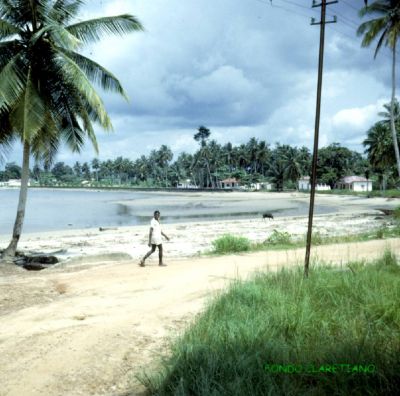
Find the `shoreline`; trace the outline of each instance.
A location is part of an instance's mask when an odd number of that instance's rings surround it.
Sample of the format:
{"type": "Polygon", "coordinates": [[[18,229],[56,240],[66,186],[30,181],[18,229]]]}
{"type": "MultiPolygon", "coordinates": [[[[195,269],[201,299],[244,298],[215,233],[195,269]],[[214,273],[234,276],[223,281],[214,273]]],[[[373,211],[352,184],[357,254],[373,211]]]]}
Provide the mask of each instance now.
{"type": "MultiPolygon", "coordinates": [[[[65,228],[60,230],[22,233],[18,248],[26,254],[35,253],[53,254],[61,261],[91,258],[120,260],[125,259],[139,260],[148,250],[148,240],[149,224],[154,208],[160,209],[162,214],[161,221],[164,232],[170,237],[171,242],[163,241],[166,260],[193,257],[211,250],[213,240],[227,233],[248,238],[253,244],[265,241],[275,230],[288,233],[294,238],[304,238],[306,233],[308,224],[308,214],[296,215],[299,209],[308,203],[309,195],[302,193],[288,193],[232,192],[228,194],[215,192],[180,193],[178,197],[174,194],[166,192],[157,194],[152,197],[145,196],[138,199],[127,198],[117,201],[129,209],[126,219],[137,215],[146,215],[146,225],[100,225],[106,229],[100,232],[99,226],[88,228],[65,228]],[[172,218],[174,214],[180,221],[168,223],[163,221],[163,214],[172,218]],[[274,220],[263,220],[261,214],[267,212],[274,213],[274,220]],[[293,215],[279,216],[279,210],[293,210],[293,215]],[[229,219],[220,219],[206,216],[210,215],[223,216],[229,214],[229,219]],[[195,212],[200,218],[190,218],[195,212]],[[184,219],[179,218],[180,213],[184,219]],[[248,214],[242,214],[246,210],[248,214]]],[[[381,208],[394,208],[400,205],[400,199],[368,198],[350,196],[317,194],[316,199],[316,209],[333,209],[333,212],[314,215],[313,232],[317,232],[323,237],[362,233],[375,230],[389,224],[391,220],[376,209],[381,208]]],[[[11,234],[0,234],[0,249],[6,247],[10,240],[11,234]]],[[[148,260],[156,260],[155,253],[148,260]]]]}
{"type": "MultiPolygon", "coordinates": [[[[149,225],[137,225],[111,228],[101,231],[97,228],[83,229],[71,229],[56,231],[29,233],[22,234],[18,249],[26,254],[35,253],[53,254],[60,260],[60,264],[71,260],[79,262],[109,260],[119,261],[128,259],[139,260],[149,249],[147,245],[149,225]]],[[[308,216],[277,217],[273,220],[263,220],[257,216],[257,218],[237,219],[218,221],[204,221],[163,224],[163,230],[170,238],[169,242],[163,241],[166,260],[174,260],[198,256],[212,249],[212,241],[225,234],[247,237],[253,243],[265,241],[275,230],[288,233],[294,238],[305,237],[308,223],[308,216]]],[[[376,230],[388,224],[389,219],[373,210],[368,210],[355,213],[339,213],[315,215],[313,223],[313,233],[319,233],[322,237],[361,233],[376,230]]],[[[0,234],[0,246],[5,246],[9,241],[10,236],[0,234]]],[[[152,262],[158,259],[154,253],[148,260],[152,262]]]]}

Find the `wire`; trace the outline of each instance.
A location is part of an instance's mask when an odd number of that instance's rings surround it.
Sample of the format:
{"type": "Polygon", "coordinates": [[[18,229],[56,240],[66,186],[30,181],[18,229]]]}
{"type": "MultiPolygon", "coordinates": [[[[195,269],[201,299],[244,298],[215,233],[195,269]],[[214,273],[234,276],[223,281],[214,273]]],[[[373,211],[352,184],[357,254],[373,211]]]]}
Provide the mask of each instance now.
{"type": "MultiPolygon", "coordinates": [[[[261,3],[270,5],[273,8],[277,8],[282,9],[298,16],[304,17],[308,19],[310,18],[310,16],[285,7],[280,6],[275,4],[270,0],[255,0],[261,3]]],[[[346,17],[347,20],[343,20],[339,22],[343,26],[345,26],[355,31],[354,27],[358,27],[355,21],[353,21],[346,17]],[[354,26],[350,25],[353,24],[354,26]]],[[[330,26],[334,24],[328,24],[328,26],[336,32],[351,39],[353,41],[358,42],[355,35],[353,36],[340,30],[335,27],[330,26]]],[[[289,0],[272,0],[275,1],[281,1],[290,4],[295,5],[301,8],[306,8],[309,10],[316,11],[315,9],[306,7],[289,0]]],[[[383,55],[391,59],[393,58],[387,53],[383,52],[383,55]]],[[[330,16],[336,16],[331,13],[326,13],[330,16]]],[[[351,6],[351,8],[356,9],[356,8],[351,6]]],[[[340,0],[342,1],[346,3],[344,0],[340,0]]]]}
{"type": "Polygon", "coordinates": [[[349,3],[345,0],[340,0],[349,7],[357,11],[358,13],[359,9],[357,8],[353,5],[349,3]]]}

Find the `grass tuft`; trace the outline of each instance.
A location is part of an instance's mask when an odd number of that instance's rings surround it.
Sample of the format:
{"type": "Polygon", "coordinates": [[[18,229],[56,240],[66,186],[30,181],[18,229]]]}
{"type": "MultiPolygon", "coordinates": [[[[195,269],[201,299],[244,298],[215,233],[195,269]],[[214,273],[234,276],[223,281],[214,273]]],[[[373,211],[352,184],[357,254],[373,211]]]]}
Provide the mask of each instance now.
{"type": "Polygon", "coordinates": [[[251,244],[250,240],[244,237],[231,235],[232,234],[225,234],[212,242],[213,246],[213,253],[220,254],[225,254],[241,252],[248,251],[251,249],[251,244]]]}

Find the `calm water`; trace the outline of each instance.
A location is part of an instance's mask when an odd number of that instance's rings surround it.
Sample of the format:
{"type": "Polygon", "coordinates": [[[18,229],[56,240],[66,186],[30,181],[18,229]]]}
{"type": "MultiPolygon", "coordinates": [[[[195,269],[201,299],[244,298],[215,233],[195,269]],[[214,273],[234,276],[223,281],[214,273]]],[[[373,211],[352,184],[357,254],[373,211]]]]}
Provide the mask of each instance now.
{"type": "MultiPolygon", "coordinates": [[[[245,218],[253,215],[258,216],[262,211],[249,203],[249,207],[243,207],[243,202],[232,203],[225,212],[219,201],[202,203],[201,199],[194,194],[182,201],[182,195],[173,193],[169,194],[153,192],[103,191],[83,190],[29,189],[27,207],[24,225],[24,232],[38,232],[56,230],[139,225],[148,223],[155,208],[160,210],[162,214],[162,222],[167,223],[219,219],[245,218]],[[129,201],[134,201],[135,205],[128,204],[129,201]]],[[[16,212],[19,189],[0,189],[0,234],[9,234],[12,230],[16,212]]],[[[295,203],[292,207],[271,211],[276,216],[289,216],[304,215],[308,213],[308,205],[301,203],[295,203]]],[[[335,208],[321,207],[316,207],[316,213],[329,213],[335,211],[335,208]]]]}

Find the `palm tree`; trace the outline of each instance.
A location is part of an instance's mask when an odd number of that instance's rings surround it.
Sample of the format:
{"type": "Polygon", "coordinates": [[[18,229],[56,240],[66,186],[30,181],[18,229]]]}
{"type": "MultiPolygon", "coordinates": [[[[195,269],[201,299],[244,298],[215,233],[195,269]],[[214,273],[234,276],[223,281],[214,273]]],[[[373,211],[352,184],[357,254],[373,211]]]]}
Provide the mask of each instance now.
{"type": "Polygon", "coordinates": [[[97,42],[106,34],[115,34],[120,35],[143,29],[139,21],[131,15],[123,15],[99,18],[70,24],[77,15],[83,0],[28,0],[18,1],[0,0],[0,119],[6,126],[1,128],[1,133],[18,137],[23,145],[23,161],[20,192],[17,213],[11,242],[3,254],[3,258],[14,256],[21,233],[25,212],[29,171],[29,158],[31,153],[47,157],[55,154],[62,141],[74,151],[79,152],[83,145],[86,137],[90,139],[96,151],[98,151],[97,142],[92,123],[97,123],[106,130],[112,130],[112,124],[101,100],[91,83],[99,84],[103,89],[116,92],[127,98],[124,90],[114,75],[98,64],[78,52],[84,44],[97,42]]]}
{"type": "Polygon", "coordinates": [[[285,171],[285,177],[290,180],[294,183],[296,183],[299,178],[301,177],[302,173],[302,169],[298,151],[296,148],[290,147],[284,156],[283,159],[285,171]]]}
{"type": "Polygon", "coordinates": [[[94,171],[95,171],[96,175],[96,180],[98,183],[99,177],[98,179],[98,174],[100,167],[100,163],[98,159],[96,158],[94,158],[91,162],[91,166],[94,171]]]}
{"type": "Polygon", "coordinates": [[[381,121],[374,124],[367,132],[367,138],[362,142],[366,149],[365,150],[368,156],[368,160],[373,170],[380,175],[381,183],[381,188],[383,187],[385,175],[388,171],[395,163],[395,159],[393,153],[392,146],[391,131],[386,122],[381,121]]]}
{"type": "Polygon", "coordinates": [[[163,144],[157,152],[157,161],[160,167],[160,168],[164,170],[165,180],[165,187],[168,187],[167,182],[168,167],[170,162],[173,158],[173,154],[171,149],[167,146],[163,144]]]}
{"type": "Polygon", "coordinates": [[[392,139],[396,160],[398,174],[400,178],[400,155],[394,116],[395,108],[395,88],[396,80],[395,76],[396,54],[396,48],[398,37],[400,33],[400,5],[398,0],[376,0],[369,6],[365,1],[365,6],[360,12],[360,16],[371,15],[376,17],[361,24],[358,29],[357,33],[364,36],[362,42],[363,47],[369,46],[373,41],[379,37],[375,51],[374,57],[376,57],[383,44],[390,47],[392,51],[392,92],[390,114],[390,122],[392,139]]]}
{"type": "Polygon", "coordinates": [[[209,149],[207,145],[207,140],[211,133],[209,129],[204,126],[200,126],[198,129],[198,133],[194,134],[194,140],[200,142],[200,149],[197,156],[195,158],[195,165],[199,166],[203,162],[207,170],[207,181],[205,184],[207,188],[211,184],[214,189],[214,183],[212,179],[210,168],[210,153],[209,149]]]}

